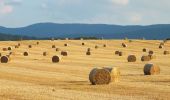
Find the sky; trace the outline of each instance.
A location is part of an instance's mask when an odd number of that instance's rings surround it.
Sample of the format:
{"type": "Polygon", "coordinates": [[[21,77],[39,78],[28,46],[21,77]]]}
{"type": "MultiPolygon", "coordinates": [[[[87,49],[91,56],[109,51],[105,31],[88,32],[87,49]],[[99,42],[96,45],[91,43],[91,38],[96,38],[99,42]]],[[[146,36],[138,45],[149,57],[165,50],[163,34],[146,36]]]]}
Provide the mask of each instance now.
{"type": "Polygon", "coordinates": [[[37,23],[51,22],[56,23],[78,23],[99,24],[106,24],[127,25],[141,25],[162,24],[170,24],[170,0],[0,0],[0,26],[9,27],[21,27],[37,23]]]}

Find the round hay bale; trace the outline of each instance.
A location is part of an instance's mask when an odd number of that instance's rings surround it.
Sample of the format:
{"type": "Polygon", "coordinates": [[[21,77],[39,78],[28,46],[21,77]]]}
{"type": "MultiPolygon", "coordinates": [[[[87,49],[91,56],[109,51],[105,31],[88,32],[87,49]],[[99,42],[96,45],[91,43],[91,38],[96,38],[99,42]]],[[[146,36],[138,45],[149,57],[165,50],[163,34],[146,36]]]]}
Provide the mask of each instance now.
{"type": "Polygon", "coordinates": [[[28,52],[24,52],[23,54],[24,56],[28,56],[29,55],[28,52]]]}
{"type": "Polygon", "coordinates": [[[7,56],[2,56],[0,60],[1,60],[1,63],[8,63],[10,60],[11,59],[7,56]]]}
{"type": "Polygon", "coordinates": [[[32,48],[32,45],[28,45],[28,48],[32,48]]]}
{"type": "Polygon", "coordinates": [[[128,46],[124,43],[122,43],[122,47],[126,47],[128,46]]]}
{"type": "Polygon", "coordinates": [[[130,62],[136,62],[136,56],[134,55],[129,55],[127,59],[129,63],[130,62]]]}
{"type": "Polygon", "coordinates": [[[96,68],[92,69],[92,70],[89,75],[89,79],[92,85],[98,85],[109,84],[111,81],[111,75],[109,71],[105,69],[99,69],[96,68]]]}
{"type": "Polygon", "coordinates": [[[163,45],[159,45],[159,48],[162,49],[163,47],[163,45]]]}
{"type": "Polygon", "coordinates": [[[9,52],[9,55],[12,55],[13,53],[14,52],[9,52]]]}
{"type": "Polygon", "coordinates": [[[119,50],[119,56],[123,56],[123,52],[120,52],[119,50]]]}
{"type": "Polygon", "coordinates": [[[170,54],[170,52],[168,51],[164,51],[164,53],[162,54],[166,55],[170,54]]]}
{"type": "Polygon", "coordinates": [[[144,47],[142,51],[144,52],[147,52],[147,49],[145,48],[144,47]]]}
{"type": "Polygon", "coordinates": [[[39,42],[36,42],[37,45],[39,45],[39,42]]]}
{"type": "Polygon", "coordinates": [[[15,45],[15,48],[19,48],[19,46],[17,45],[15,45]]]}
{"type": "Polygon", "coordinates": [[[100,48],[96,45],[95,48],[96,49],[100,48]]]}
{"type": "Polygon", "coordinates": [[[149,54],[153,54],[155,53],[151,50],[150,49],[149,54]]]}
{"type": "Polygon", "coordinates": [[[47,56],[49,54],[47,52],[43,52],[43,56],[47,56]]]}
{"type": "Polygon", "coordinates": [[[10,47],[8,47],[9,52],[11,50],[13,49],[10,47]]]}
{"type": "Polygon", "coordinates": [[[120,77],[120,71],[118,67],[104,67],[104,69],[108,70],[110,72],[111,76],[111,81],[114,82],[118,82],[120,77]]]}
{"type": "Polygon", "coordinates": [[[82,46],[86,45],[84,44],[86,43],[82,43],[82,46]]]}
{"type": "Polygon", "coordinates": [[[115,55],[119,55],[119,51],[115,51],[115,55]]]}
{"type": "Polygon", "coordinates": [[[88,48],[87,51],[91,51],[91,48],[88,48]]]}
{"type": "Polygon", "coordinates": [[[61,51],[61,55],[64,56],[68,56],[68,55],[67,51],[61,51]]]}
{"type": "Polygon", "coordinates": [[[151,59],[149,56],[145,55],[141,57],[141,61],[150,61],[151,59]]]}
{"type": "Polygon", "coordinates": [[[52,58],[52,62],[55,63],[59,63],[61,59],[59,56],[53,56],[52,58]]]}
{"type": "Polygon", "coordinates": [[[156,56],[152,54],[147,55],[151,58],[149,59],[156,59],[156,56]]]}
{"type": "Polygon", "coordinates": [[[87,50],[86,55],[91,55],[91,53],[92,52],[88,51],[87,50]]]}
{"type": "Polygon", "coordinates": [[[65,47],[69,46],[67,45],[69,44],[64,44],[65,47]]]}
{"type": "Polygon", "coordinates": [[[19,44],[18,42],[18,46],[21,46],[20,42],[19,44]]]}
{"type": "Polygon", "coordinates": [[[54,45],[52,45],[52,48],[56,48],[56,46],[54,45]]]}
{"type": "Polygon", "coordinates": [[[6,48],[2,48],[3,51],[8,51],[8,49],[6,48]]]}
{"type": "Polygon", "coordinates": [[[56,51],[60,51],[60,49],[58,48],[56,48],[56,51]]]}
{"type": "Polygon", "coordinates": [[[159,66],[152,64],[145,64],[144,69],[144,75],[155,75],[160,74],[160,70],[159,66]]]}

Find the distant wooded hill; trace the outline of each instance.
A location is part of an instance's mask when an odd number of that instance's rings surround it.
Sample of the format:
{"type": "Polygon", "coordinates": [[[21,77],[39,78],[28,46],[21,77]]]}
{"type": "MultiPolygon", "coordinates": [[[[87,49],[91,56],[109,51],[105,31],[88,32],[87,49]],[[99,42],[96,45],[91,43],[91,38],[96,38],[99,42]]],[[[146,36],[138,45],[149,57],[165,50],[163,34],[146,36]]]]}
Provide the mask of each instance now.
{"type": "Polygon", "coordinates": [[[24,36],[24,37],[29,39],[30,37],[33,38],[49,38],[53,37],[58,38],[68,38],[87,37],[91,37],[100,38],[102,37],[108,39],[121,39],[127,37],[127,38],[136,39],[142,38],[144,37],[146,39],[165,39],[170,37],[170,24],[161,24],[157,25],[139,26],[132,25],[124,26],[117,25],[97,24],[65,24],[47,23],[37,23],[39,24],[34,24],[29,26],[17,28],[12,28],[0,27],[0,33],[4,33],[2,34],[0,34],[0,39],[7,39],[11,40],[13,38],[20,38],[24,36]]]}

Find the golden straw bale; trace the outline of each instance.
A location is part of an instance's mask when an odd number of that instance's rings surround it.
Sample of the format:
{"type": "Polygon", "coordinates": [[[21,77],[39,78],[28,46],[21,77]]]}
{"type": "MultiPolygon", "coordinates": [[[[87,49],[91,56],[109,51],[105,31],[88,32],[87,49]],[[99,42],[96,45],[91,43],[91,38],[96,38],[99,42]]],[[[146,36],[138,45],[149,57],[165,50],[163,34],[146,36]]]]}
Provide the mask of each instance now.
{"type": "Polygon", "coordinates": [[[147,55],[151,58],[149,59],[156,59],[156,56],[152,54],[147,55]]]}
{"type": "Polygon", "coordinates": [[[64,56],[68,56],[68,52],[66,51],[61,51],[61,55],[64,56]]]}
{"type": "Polygon", "coordinates": [[[151,50],[150,49],[149,54],[153,54],[155,53],[151,50]]]}
{"type": "Polygon", "coordinates": [[[155,75],[160,74],[160,70],[159,66],[158,66],[154,64],[145,64],[144,68],[143,71],[144,69],[144,74],[147,75],[155,75]]]}
{"type": "Polygon", "coordinates": [[[129,55],[127,59],[129,63],[130,62],[136,62],[136,56],[134,55],[129,55]]]}
{"type": "Polygon", "coordinates": [[[104,67],[104,69],[108,70],[110,72],[111,76],[111,81],[114,82],[118,82],[120,77],[120,71],[118,67],[104,67]]]}
{"type": "Polygon", "coordinates": [[[89,75],[89,79],[92,85],[98,85],[109,84],[111,81],[111,75],[109,71],[105,69],[101,68],[103,69],[94,68],[94,70],[93,68],[89,75]]]}
{"type": "Polygon", "coordinates": [[[124,43],[122,43],[122,47],[126,47],[128,46],[124,43]]]}
{"type": "Polygon", "coordinates": [[[150,61],[151,59],[148,55],[144,55],[141,57],[141,61],[150,61]]]}
{"type": "Polygon", "coordinates": [[[28,52],[24,52],[23,54],[24,56],[28,56],[30,54],[28,52]]]}
{"type": "Polygon", "coordinates": [[[61,59],[61,57],[59,56],[53,56],[52,58],[52,62],[55,63],[59,63],[61,59]]]}
{"type": "Polygon", "coordinates": [[[1,63],[7,63],[11,60],[10,59],[9,57],[11,56],[2,56],[0,60],[1,60],[1,63]]]}
{"type": "Polygon", "coordinates": [[[86,55],[91,55],[91,53],[92,52],[88,51],[87,50],[86,55]]]}
{"type": "Polygon", "coordinates": [[[56,46],[54,45],[52,45],[52,48],[56,48],[56,46]]]}
{"type": "Polygon", "coordinates": [[[147,49],[145,48],[143,48],[143,52],[147,52],[147,49]]]}
{"type": "Polygon", "coordinates": [[[166,55],[170,54],[170,52],[168,51],[164,51],[164,53],[162,54],[166,55]]]}

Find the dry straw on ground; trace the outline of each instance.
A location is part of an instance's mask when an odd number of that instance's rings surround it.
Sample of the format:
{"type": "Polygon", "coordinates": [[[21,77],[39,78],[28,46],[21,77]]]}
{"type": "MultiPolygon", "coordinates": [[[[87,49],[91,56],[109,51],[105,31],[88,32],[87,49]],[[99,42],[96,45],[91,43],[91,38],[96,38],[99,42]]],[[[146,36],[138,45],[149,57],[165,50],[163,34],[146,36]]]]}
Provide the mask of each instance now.
{"type": "Polygon", "coordinates": [[[154,64],[145,64],[144,69],[144,74],[147,75],[155,75],[160,74],[160,70],[159,66],[158,66],[154,64]]]}
{"type": "Polygon", "coordinates": [[[118,67],[104,67],[104,69],[108,70],[110,72],[111,76],[111,82],[119,82],[120,75],[120,71],[118,67]]]}
{"type": "Polygon", "coordinates": [[[127,59],[129,63],[130,62],[136,62],[136,56],[134,55],[129,55],[127,59]]]}
{"type": "Polygon", "coordinates": [[[101,68],[103,69],[94,68],[94,70],[93,68],[89,75],[89,79],[92,85],[98,85],[109,84],[111,81],[111,75],[109,71],[105,69],[101,68]]]}
{"type": "Polygon", "coordinates": [[[64,56],[68,56],[68,52],[66,51],[61,51],[61,55],[64,56]]]}
{"type": "Polygon", "coordinates": [[[0,54],[0,58],[2,56],[1,52],[0,54]]]}
{"type": "Polygon", "coordinates": [[[53,56],[52,58],[52,62],[55,63],[56,63],[60,62],[61,58],[58,56],[53,56]]]}
{"type": "Polygon", "coordinates": [[[9,52],[9,55],[14,55],[14,52],[9,52]]]}
{"type": "Polygon", "coordinates": [[[150,61],[151,60],[149,56],[148,55],[144,55],[141,57],[141,61],[150,61]]]}
{"type": "Polygon", "coordinates": [[[160,45],[164,45],[164,42],[161,42],[160,45]]]}
{"type": "Polygon", "coordinates": [[[11,59],[7,56],[2,56],[0,60],[1,60],[1,63],[8,63],[10,60],[11,59]]]}

